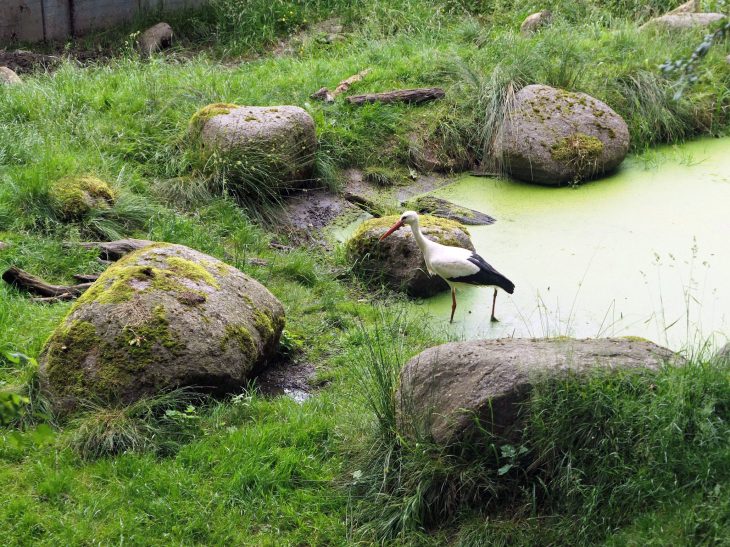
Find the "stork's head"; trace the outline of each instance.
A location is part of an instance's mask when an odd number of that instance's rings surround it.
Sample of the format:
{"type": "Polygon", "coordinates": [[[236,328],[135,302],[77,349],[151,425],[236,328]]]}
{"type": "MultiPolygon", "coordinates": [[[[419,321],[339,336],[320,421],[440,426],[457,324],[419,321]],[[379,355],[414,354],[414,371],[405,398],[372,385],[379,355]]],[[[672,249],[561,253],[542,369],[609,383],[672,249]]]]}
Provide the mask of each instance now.
{"type": "Polygon", "coordinates": [[[400,220],[393,225],[380,239],[379,241],[381,241],[404,225],[414,226],[418,224],[418,214],[413,211],[406,211],[401,215],[400,220]]]}

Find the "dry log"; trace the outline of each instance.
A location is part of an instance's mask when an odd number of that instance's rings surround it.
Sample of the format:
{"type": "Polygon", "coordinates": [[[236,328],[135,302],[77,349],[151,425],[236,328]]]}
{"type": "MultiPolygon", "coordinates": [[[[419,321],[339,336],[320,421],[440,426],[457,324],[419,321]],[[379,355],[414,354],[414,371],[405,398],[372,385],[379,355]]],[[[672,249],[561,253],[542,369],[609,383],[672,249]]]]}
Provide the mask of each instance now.
{"type": "Polygon", "coordinates": [[[426,88],[399,90],[395,91],[347,97],[346,100],[355,105],[363,105],[369,103],[380,102],[384,104],[395,102],[403,102],[413,104],[419,104],[444,98],[446,93],[443,88],[438,87],[434,88],[426,88]]]}
{"type": "Polygon", "coordinates": [[[52,303],[74,299],[77,297],[69,293],[65,293],[58,296],[52,297],[34,298],[30,300],[38,303],[52,303]]]}
{"type": "Polygon", "coordinates": [[[50,284],[14,266],[12,266],[1,276],[4,281],[20,289],[45,297],[57,297],[67,293],[77,296],[82,293],[90,287],[93,283],[87,283],[71,286],[60,286],[50,284]]]}
{"type": "Polygon", "coordinates": [[[270,242],[268,247],[275,249],[285,251],[293,251],[294,249],[293,247],[287,246],[280,244],[272,242],[270,242]]]}
{"type": "Polygon", "coordinates": [[[97,280],[100,276],[99,274],[74,274],[73,277],[81,281],[88,282],[93,282],[97,280]]]}
{"type": "Polygon", "coordinates": [[[369,68],[340,82],[335,90],[330,92],[326,86],[309,96],[313,99],[323,100],[326,102],[334,102],[336,96],[348,90],[354,82],[361,81],[363,77],[372,71],[372,68],[369,68]]]}
{"type": "Polygon", "coordinates": [[[75,246],[90,249],[98,248],[100,253],[100,258],[104,260],[110,260],[114,261],[131,252],[138,250],[155,243],[154,241],[135,239],[124,239],[111,242],[77,242],[64,244],[65,248],[75,246]]]}

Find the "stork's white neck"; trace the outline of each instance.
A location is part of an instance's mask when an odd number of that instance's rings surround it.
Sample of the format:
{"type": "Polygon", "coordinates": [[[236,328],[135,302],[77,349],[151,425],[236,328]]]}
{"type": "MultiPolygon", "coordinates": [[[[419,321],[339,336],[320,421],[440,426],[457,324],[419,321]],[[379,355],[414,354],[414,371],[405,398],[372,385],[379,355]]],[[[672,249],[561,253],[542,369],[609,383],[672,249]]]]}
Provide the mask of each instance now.
{"type": "Polygon", "coordinates": [[[417,218],[416,221],[412,224],[410,226],[412,232],[415,240],[424,257],[428,263],[430,256],[430,252],[435,244],[431,241],[423,236],[420,229],[420,224],[417,218]]]}

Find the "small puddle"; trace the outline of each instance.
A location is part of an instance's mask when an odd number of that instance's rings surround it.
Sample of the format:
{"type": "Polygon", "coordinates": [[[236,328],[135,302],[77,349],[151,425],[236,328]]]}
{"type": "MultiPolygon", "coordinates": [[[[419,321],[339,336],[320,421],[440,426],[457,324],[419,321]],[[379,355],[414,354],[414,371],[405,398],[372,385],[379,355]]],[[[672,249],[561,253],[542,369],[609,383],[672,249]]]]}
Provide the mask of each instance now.
{"type": "MultiPolygon", "coordinates": [[[[577,337],[640,336],[677,350],[698,335],[706,337],[713,333],[730,333],[730,138],[700,140],[680,146],[664,146],[637,157],[629,157],[614,175],[577,187],[552,188],[500,179],[467,177],[429,194],[493,216],[498,221],[492,226],[468,226],[476,251],[517,285],[514,296],[498,293],[496,313],[499,323],[490,323],[492,292],[488,289],[472,288],[457,292],[458,309],[450,326],[451,297],[448,292],[414,304],[424,306],[437,328],[447,329],[457,338],[536,337],[566,335],[577,337]]],[[[357,225],[353,223],[347,233],[348,237],[357,225]]]]}
{"type": "Polygon", "coordinates": [[[643,156],[629,158],[613,176],[574,188],[549,188],[506,180],[467,177],[432,194],[494,216],[498,221],[492,226],[468,227],[476,249],[489,263],[515,283],[516,291],[511,297],[500,291],[495,312],[500,323],[490,323],[492,290],[475,288],[457,292],[457,309],[453,325],[448,324],[451,308],[451,294],[441,294],[422,303],[439,325],[467,338],[479,338],[571,335],[577,337],[639,336],[677,349],[697,335],[706,336],[716,332],[730,335],[730,138],[700,140],[678,147],[662,147],[643,156]]]}

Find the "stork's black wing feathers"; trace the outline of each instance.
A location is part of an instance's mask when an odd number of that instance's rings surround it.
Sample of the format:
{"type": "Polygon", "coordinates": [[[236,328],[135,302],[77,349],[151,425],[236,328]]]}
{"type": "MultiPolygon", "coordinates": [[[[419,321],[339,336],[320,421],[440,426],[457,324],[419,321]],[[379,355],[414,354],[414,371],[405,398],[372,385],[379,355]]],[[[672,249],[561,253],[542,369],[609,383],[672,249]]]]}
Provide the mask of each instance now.
{"type": "Polygon", "coordinates": [[[497,271],[480,256],[473,252],[467,260],[479,267],[479,271],[474,274],[466,276],[451,278],[450,281],[469,284],[495,286],[500,287],[508,293],[513,294],[515,286],[511,281],[497,271]]]}

